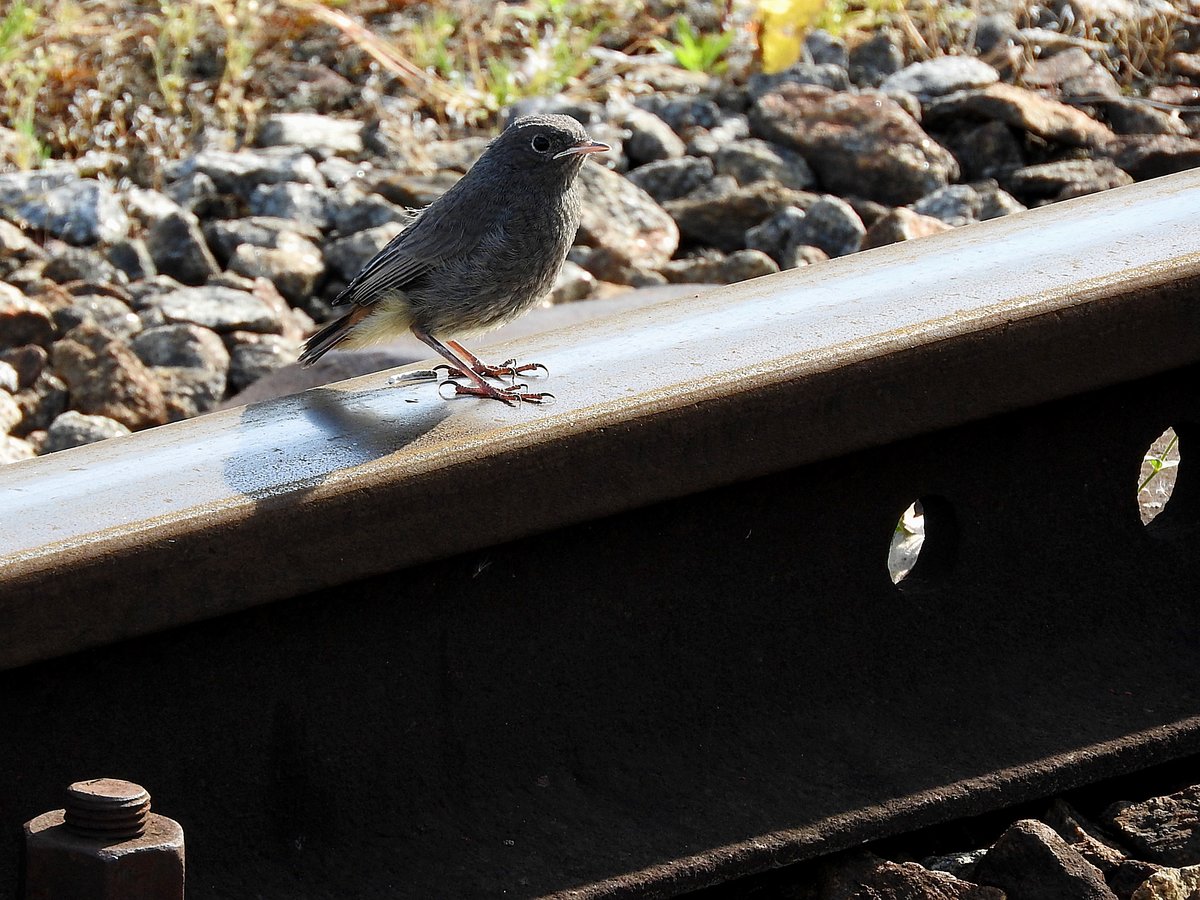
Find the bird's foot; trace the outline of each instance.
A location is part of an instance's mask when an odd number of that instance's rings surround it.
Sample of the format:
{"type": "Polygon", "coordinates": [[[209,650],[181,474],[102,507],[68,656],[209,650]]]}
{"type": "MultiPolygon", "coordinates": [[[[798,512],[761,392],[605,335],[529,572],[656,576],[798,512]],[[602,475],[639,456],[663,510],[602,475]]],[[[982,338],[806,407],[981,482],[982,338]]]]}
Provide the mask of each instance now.
{"type": "MultiPolygon", "coordinates": [[[[481,363],[472,366],[472,371],[482,377],[514,382],[518,376],[536,377],[547,377],[549,373],[547,367],[540,363],[518,364],[517,359],[508,359],[498,366],[481,363]]],[[[446,364],[442,364],[434,367],[434,371],[443,371],[448,379],[467,377],[463,370],[446,364]]]]}
{"type": "Polygon", "coordinates": [[[455,397],[468,396],[498,400],[509,406],[514,406],[521,402],[539,405],[548,405],[553,403],[555,399],[554,395],[546,392],[535,393],[526,391],[528,385],[521,383],[515,383],[504,388],[496,388],[485,383],[464,385],[447,379],[439,384],[438,393],[445,399],[451,399],[455,397]],[[450,385],[454,391],[448,394],[442,389],[450,385]]]}

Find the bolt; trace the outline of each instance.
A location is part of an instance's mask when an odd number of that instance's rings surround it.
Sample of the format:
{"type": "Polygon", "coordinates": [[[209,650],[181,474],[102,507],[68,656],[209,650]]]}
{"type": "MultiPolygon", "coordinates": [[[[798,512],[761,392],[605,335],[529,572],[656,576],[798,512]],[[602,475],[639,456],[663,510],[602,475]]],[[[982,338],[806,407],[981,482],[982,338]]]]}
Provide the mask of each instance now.
{"type": "Polygon", "coordinates": [[[50,811],[24,824],[25,849],[22,879],[24,900],[183,900],[184,893],[184,841],[182,828],[174,820],[150,812],[150,794],[139,785],[115,779],[95,779],[72,784],[68,789],[65,809],[50,811]]]}

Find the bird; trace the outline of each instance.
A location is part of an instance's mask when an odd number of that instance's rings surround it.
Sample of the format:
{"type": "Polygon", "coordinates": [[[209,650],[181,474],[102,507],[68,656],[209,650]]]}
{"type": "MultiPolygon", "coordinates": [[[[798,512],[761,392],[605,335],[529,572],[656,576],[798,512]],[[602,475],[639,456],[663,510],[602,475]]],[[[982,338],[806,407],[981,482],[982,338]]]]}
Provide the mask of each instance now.
{"type": "Polygon", "coordinates": [[[510,406],[553,401],[551,394],[528,392],[516,376],[546,369],[539,364],[516,365],[516,360],[488,366],[455,339],[490,330],[524,313],[552,288],[574,239],[582,212],[576,180],[588,155],[609,150],[609,145],[591,139],[583,125],[571,116],[546,114],[517,117],[492,141],[467,173],[452,187],[422,210],[352,278],[332,302],[350,309],[310,337],[299,356],[300,365],[309,366],[333,347],[353,349],[393,338],[407,330],[443,357],[455,395],[498,400],[510,406]],[[509,386],[498,388],[487,379],[511,379],[509,386]]]}

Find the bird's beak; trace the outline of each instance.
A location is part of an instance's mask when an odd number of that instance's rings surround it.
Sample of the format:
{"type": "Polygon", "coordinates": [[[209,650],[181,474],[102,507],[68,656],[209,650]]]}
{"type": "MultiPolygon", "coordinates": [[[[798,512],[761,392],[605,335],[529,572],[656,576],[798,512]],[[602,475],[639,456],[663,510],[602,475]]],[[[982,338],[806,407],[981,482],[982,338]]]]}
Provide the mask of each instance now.
{"type": "Polygon", "coordinates": [[[566,156],[581,155],[607,151],[611,149],[609,145],[599,142],[588,140],[573,146],[556,154],[552,159],[558,159],[566,156]]]}

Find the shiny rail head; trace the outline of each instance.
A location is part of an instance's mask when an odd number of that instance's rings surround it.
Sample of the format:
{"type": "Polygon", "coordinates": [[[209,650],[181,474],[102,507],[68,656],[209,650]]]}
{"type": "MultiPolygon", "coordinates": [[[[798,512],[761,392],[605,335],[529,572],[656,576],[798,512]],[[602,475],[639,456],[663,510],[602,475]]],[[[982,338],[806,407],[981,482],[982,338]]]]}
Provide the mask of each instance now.
{"type": "Polygon", "coordinates": [[[391,373],[378,373],[0,468],[0,519],[22,525],[0,531],[0,610],[9,621],[30,622],[0,640],[0,667],[196,619],[505,539],[749,478],[1187,364],[1200,356],[1200,322],[1184,288],[1200,280],[1200,221],[1193,213],[1200,172],[1195,170],[647,307],[489,350],[488,358],[536,357],[552,374],[539,385],[557,396],[555,405],[510,407],[467,399],[443,400],[434,384],[387,385],[391,373]],[[62,575],[108,565],[160,580],[163,598],[187,593],[188,601],[139,613],[147,599],[132,595],[94,623],[32,625],[52,615],[49,605],[30,620],[33,598],[65,590],[62,575]],[[406,510],[414,535],[362,559],[336,530],[384,503],[406,510]],[[275,519],[285,520],[295,564],[270,583],[246,586],[247,559],[226,545],[239,542],[269,554],[275,519]],[[509,523],[485,535],[444,525],[482,517],[509,523]],[[203,599],[177,579],[193,569],[203,575],[203,599]],[[348,562],[335,570],[319,561],[340,549],[348,562]],[[1152,341],[1137,324],[1147,316],[1157,321],[1152,341]]]}

